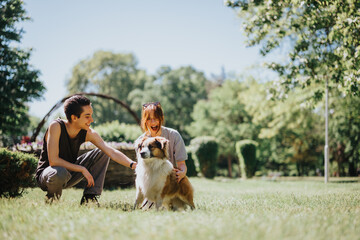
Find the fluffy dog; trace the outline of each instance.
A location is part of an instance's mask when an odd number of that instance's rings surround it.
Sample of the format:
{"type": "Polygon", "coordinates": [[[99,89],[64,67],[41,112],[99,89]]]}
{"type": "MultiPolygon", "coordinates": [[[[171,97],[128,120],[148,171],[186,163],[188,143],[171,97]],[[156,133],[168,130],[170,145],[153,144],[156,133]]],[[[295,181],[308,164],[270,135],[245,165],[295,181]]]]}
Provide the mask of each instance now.
{"type": "Polygon", "coordinates": [[[135,172],[136,172],[136,198],[134,208],[135,209],[140,202],[143,209],[150,208],[154,202],[157,210],[162,206],[169,210],[185,209],[188,204],[193,210],[195,207],[193,201],[193,188],[186,176],[178,183],[176,180],[176,174],[173,170],[173,164],[169,161],[168,150],[169,141],[162,137],[145,137],[135,142],[138,162],[135,172]]]}

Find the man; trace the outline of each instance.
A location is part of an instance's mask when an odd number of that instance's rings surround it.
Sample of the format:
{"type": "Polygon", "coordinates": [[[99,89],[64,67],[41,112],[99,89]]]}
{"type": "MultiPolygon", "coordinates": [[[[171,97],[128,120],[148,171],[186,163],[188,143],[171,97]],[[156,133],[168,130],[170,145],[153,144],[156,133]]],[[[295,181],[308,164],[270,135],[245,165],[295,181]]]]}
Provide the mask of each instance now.
{"type": "Polygon", "coordinates": [[[36,173],[36,179],[41,189],[47,192],[47,202],[51,202],[55,199],[59,199],[62,193],[62,189],[71,187],[77,184],[85,177],[87,181],[87,185],[84,191],[80,204],[88,203],[90,201],[98,204],[97,196],[101,195],[106,172],[110,158],[120,164],[135,169],[137,164],[122,153],[108,146],[99,135],[97,132],[90,128],[90,124],[94,121],[92,117],[93,111],[90,100],[82,95],[75,95],[66,100],[64,104],[64,110],[67,120],[57,119],[51,123],[45,134],[43,142],[43,148],[40,157],[36,173]],[[78,157],[78,152],[81,144],[88,141],[92,142],[97,148],[78,157]]]}

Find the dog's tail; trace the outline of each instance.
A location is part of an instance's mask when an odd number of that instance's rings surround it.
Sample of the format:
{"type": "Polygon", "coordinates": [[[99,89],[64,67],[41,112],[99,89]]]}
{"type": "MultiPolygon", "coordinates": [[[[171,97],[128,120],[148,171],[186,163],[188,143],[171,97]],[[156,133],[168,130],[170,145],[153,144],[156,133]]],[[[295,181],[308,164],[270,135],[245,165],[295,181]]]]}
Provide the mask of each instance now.
{"type": "Polygon", "coordinates": [[[188,194],[180,196],[178,197],[181,199],[179,199],[182,203],[182,204],[184,208],[186,204],[187,205],[190,206],[191,210],[194,210],[195,209],[195,205],[193,201],[193,192],[188,192],[188,194]]]}

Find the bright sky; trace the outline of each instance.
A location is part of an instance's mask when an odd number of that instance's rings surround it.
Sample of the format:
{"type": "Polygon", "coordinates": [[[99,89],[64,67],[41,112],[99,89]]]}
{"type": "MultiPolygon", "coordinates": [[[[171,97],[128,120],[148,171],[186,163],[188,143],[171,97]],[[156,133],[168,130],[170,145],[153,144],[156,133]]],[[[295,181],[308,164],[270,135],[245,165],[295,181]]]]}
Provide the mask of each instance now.
{"type": "Polygon", "coordinates": [[[36,100],[30,104],[30,114],[42,118],[51,108],[58,101],[66,95],[65,80],[70,77],[72,67],[81,60],[90,57],[96,50],[104,50],[119,53],[133,53],[138,59],[139,67],[146,70],[149,74],[155,73],[158,68],[163,65],[169,65],[174,68],[187,65],[191,65],[209,76],[213,74],[220,74],[223,65],[226,72],[242,73],[253,64],[259,64],[263,61],[258,52],[258,48],[245,48],[245,38],[241,31],[240,20],[232,9],[225,7],[222,0],[184,0],[180,1],[168,0],[138,0],[134,1],[124,0],[66,0],[58,1],[36,0],[24,0],[26,9],[32,20],[22,24],[25,33],[21,42],[22,47],[33,48],[31,63],[35,68],[41,71],[41,78],[47,89],[43,100],[36,100]]]}

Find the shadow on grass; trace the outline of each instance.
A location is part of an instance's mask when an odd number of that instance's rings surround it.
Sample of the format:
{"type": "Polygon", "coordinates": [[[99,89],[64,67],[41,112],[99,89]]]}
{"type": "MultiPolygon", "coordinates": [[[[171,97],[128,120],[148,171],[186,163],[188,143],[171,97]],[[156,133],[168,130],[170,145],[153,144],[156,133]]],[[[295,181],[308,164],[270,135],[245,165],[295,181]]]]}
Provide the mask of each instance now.
{"type": "MultiPolygon", "coordinates": [[[[324,177],[322,176],[317,177],[313,176],[309,177],[305,176],[294,177],[290,176],[281,176],[279,177],[274,178],[262,177],[253,177],[252,180],[260,180],[272,182],[297,182],[301,181],[306,182],[324,182],[324,177]]],[[[329,183],[355,183],[360,182],[360,177],[330,177],[329,179],[329,183]]]]}
{"type": "MultiPolygon", "coordinates": [[[[128,203],[124,202],[108,202],[110,203],[101,204],[101,208],[111,209],[116,210],[120,210],[128,212],[139,211],[144,211],[136,207],[136,210],[133,210],[133,204],[128,203]]],[[[206,210],[207,208],[205,204],[200,206],[196,206],[196,210],[202,209],[200,210],[206,210]]],[[[154,207],[149,210],[145,210],[144,212],[149,211],[156,211],[154,207]]],[[[189,206],[185,211],[191,211],[189,206]]],[[[165,209],[163,209],[159,211],[168,211],[165,209]]],[[[169,212],[176,212],[178,211],[173,211],[169,210],[169,212]]]]}
{"type": "Polygon", "coordinates": [[[128,212],[133,211],[133,205],[129,203],[125,202],[111,202],[102,204],[101,203],[101,207],[110,209],[126,211],[128,212]]]}
{"type": "Polygon", "coordinates": [[[344,181],[340,180],[341,181],[329,181],[332,183],[356,183],[360,182],[360,180],[348,180],[344,181]]]}

